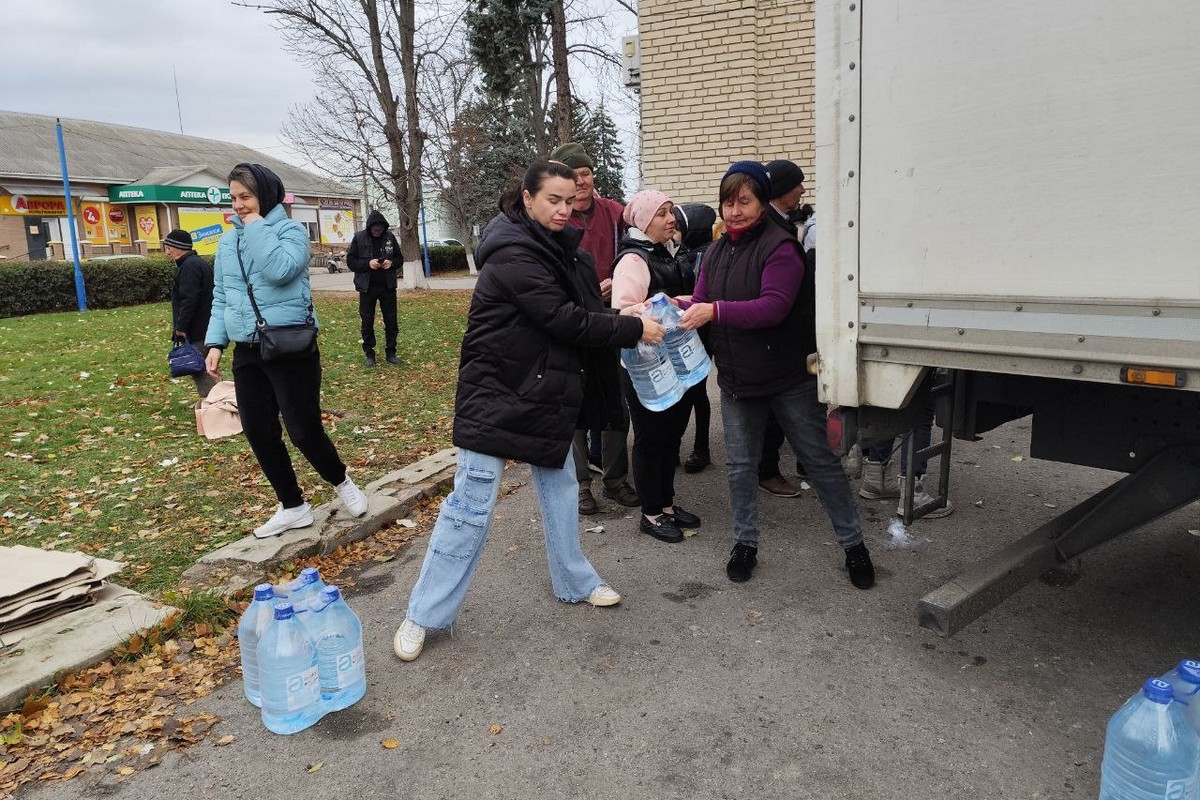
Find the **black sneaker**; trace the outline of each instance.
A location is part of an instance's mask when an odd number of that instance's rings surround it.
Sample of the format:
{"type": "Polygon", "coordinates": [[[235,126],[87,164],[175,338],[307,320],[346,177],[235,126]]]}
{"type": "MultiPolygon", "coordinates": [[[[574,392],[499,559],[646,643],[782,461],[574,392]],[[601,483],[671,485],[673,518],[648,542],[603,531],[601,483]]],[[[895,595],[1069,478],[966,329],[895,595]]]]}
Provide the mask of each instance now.
{"type": "Polygon", "coordinates": [[[738,542],[734,546],[731,552],[731,556],[726,568],[728,578],[733,582],[744,582],[750,579],[752,571],[757,563],[757,548],[738,542]]]}
{"type": "Polygon", "coordinates": [[[386,356],[386,360],[388,364],[395,365],[400,365],[401,361],[395,354],[391,354],[386,356]]]}
{"type": "Polygon", "coordinates": [[[685,473],[693,474],[701,471],[711,464],[711,460],[709,454],[696,452],[694,451],[687,457],[683,463],[685,473]]]}
{"type": "Polygon", "coordinates": [[[678,505],[673,505],[673,512],[667,515],[671,517],[680,528],[693,529],[697,529],[701,527],[701,519],[696,515],[683,509],[678,505]]]}
{"type": "Polygon", "coordinates": [[[855,587],[865,590],[871,588],[875,582],[875,571],[868,551],[865,544],[861,543],[845,550],[846,554],[845,565],[849,572],[850,580],[855,587]]]}
{"type": "Polygon", "coordinates": [[[375,367],[376,363],[376,357],[372,354],[367,354],[364,359],[365,367],[370,368],[375,367]]]}
{"type": "Polygon", "coordinates": [[[642,513],[639,527],[641,531],[663,542],[672,543],[682,542],[685,538],[682,531],[670,515],[663,514],[658,516],[657,520],[652,520],[642,513]]]}

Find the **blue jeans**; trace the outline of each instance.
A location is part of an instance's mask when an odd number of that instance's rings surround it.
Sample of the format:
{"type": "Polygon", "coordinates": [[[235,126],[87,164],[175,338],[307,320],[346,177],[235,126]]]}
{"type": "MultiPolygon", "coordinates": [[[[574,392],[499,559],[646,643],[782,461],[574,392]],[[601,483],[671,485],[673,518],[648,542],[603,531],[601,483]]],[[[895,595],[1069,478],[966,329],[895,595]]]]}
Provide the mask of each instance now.
{"type": "Polygon", "coordinates": [[[818,399],[816,380],[806,380],[791,388],[769,397],[737,399],[722,388],[721,403],[728,467],[731,507],[736,541],[756,548],[759,540],[758,515],[758,468],[768,413],[773,412],[788,441],[807,471],[806,479],[816,490],[842,547],[847,548],[863,542],[858,505],[839,459],[828,447],[826,437],[826,408],[818,399]]]}
{"type": "MultiPolygon", "coordinates": [[[[483,550],[499,494],[505,459],[460,448],[454,488],[443,503],[430,540],[421,572],[409,598],[408,617],[416,624],[426,628],[446,628],[452,624],[464,600],[483,550]]],[[[538,494],[549,566],[554,593],[560,600],[578,603],[604,582],[581,551],[579,538],[578,487],[571,455],[568,451],[563,468],[555,469],[531,466],[533,483],[538,494]]]]}

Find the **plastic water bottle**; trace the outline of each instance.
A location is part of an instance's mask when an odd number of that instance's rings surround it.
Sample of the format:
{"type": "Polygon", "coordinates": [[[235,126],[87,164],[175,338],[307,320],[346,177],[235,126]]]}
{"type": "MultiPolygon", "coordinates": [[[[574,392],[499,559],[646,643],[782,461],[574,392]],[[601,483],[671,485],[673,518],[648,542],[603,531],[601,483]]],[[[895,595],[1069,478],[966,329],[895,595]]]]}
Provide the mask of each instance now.
{"type": "Polygon", "coordinates": [[[298,577],[274,589],[277,598],[285,599],[298,610],[325,587],[325,583],[320,577],[318,569],[314,567],[309,567],[302,570],[298,577]]]}
{"type": "Polygon", "coordinates": [[[328,585],[311,605],[310,612],[314,619],[313,625],[319,631],[316,642],[321,696],[326,711],[337,711],[351,706],[364,696],[367,688],[361,622],[342,597],[337,587],[328,585]]]}
{"type": "Polygon", "coordinates": [[[621,353],[621,360],[628,372],[639,401],[649,411],[662,411],[676,404],[682,397],[685,389],[671,363],[665,347],[639,342],[636,347],[623,349],[621,353]]]}
{"type": "Polygon", "coordinates": [[[277,603],[274,607],[274,621],[261,636],[257,653],[259,662],[262,722],[271,731],[280,734],[292,734],[315,724],[324,715],[320,697],[316,649],[296,617],[291,603],[277,603]]]}
{"type": "Polygon", "coordinates": [[[1161,678],[1172,685],[1175,698],[1184,702],[1184,715],[1190,722],[1200,736],[1200,661],[1186,659],[1179,662],[1177,667],[1161,678]]]}
{"type": "Polygon", "coordinates": [[[1158,679],[1149,679],[1139,693],[1130,698],[1111,718],[1107,726],[1104,758],[1102,763],[1100,800],[1190,800],[1197,796],[1197,764],[1200,759],[1200,739],[1184,715],[1183,706],[1174,701],[1171,683],[1158,679]]]}
{"type": "Polygon", "coordinates": [[[679,325],[682,315],[663,293],[658,293],[651,298],[650,314],[666,328],[662,343],[685,390],[697,384],[706,378],[711,370],[711,361],[696,331],[683,329],[679,325]]]}
{"type": "Polygon", "coordinates": [[[257,648],[262,634],[273,620],[274,592],[271,584],[265,583],[255,586],[253,599],[240,618],[237,630],[243,678],[244,693],[248,701],[257,707],[261,707],[259,663],[258,665],[257,648]]]}

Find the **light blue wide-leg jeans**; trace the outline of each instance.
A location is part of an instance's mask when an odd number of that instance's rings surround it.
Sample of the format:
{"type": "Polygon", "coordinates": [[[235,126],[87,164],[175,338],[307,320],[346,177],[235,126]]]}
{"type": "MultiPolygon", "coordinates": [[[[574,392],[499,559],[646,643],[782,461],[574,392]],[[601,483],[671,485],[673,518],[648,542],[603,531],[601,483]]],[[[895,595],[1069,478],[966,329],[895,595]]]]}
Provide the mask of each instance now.
{"type": "MultiPolygon", "coordinates": [[[[485,544],[500,489],[505,459],[460,448],[453,490],[443,503],[429,543],[422,569],[409,599],[408,618],[421,627],[439,629],[452,625],[463,603],[485,544]]],[[[579,543],[578,488],[572,456],[568,450],[563,467],[555,469],[531,466],[533,482],[538,495],[549,567],[554,593],[561,600],[578,603],[604,582],[583,554],[579,543]]]]}

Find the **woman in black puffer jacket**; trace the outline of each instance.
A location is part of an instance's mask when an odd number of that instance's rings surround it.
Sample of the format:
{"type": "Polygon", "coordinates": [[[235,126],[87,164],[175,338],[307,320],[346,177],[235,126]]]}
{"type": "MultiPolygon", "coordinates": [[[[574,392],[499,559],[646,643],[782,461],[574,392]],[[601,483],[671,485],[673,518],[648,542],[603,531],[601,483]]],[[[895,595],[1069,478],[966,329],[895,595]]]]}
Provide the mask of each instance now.
{"type": "Polygon", "coordinates": [[[407,662],[420,655],[427,628],[449,628],[462,604],[489,530],[506,459],[529,462],[539,501],[553,589],[560,600],[606,606],[620,602],[620,595],[606,585],[581,551],[578,532],[577,482],[570,452],[572,437],[582,411],[588,349],[628,347],[639,341],[661,342],[664,329],[655,322],[601,308],[591,259],[577,248],[582,231],[566,227],[575,193],[575,173],[564,164],[539,160],[528,168],[521,187],[501,198],[501,213],[489,223],[477,252],[482,269],[474,292],[461,352],[453,441],[460,448],[454,488],[441,507],[418,581],[410,596],[407,614],[394,639],[395,653],[407,662]]]}

